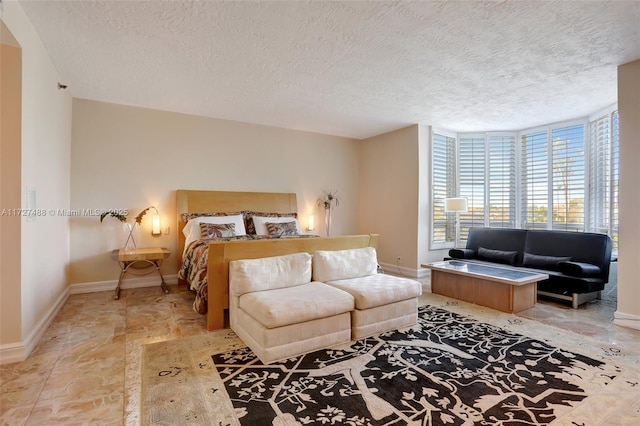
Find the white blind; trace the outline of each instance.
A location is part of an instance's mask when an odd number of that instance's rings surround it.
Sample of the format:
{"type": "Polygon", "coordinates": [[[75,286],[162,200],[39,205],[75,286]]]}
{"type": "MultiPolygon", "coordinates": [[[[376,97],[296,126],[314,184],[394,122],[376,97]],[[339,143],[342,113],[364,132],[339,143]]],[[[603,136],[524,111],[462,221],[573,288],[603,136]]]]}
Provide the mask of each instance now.
{"type": "Polygon", "coordinates": [[[438,134],[434,134],[433,138],[432,159],[432,244],[452,242],[455,240],[455,219],[452,213],[444,213],[444,198],[456,197],[456,139],[438,134]]]}
{"type": "Polygon", "coordinates": [[[468,208],[468,212],[460,213],[460,233],[461,241],[466,241],[469,228],[474,226],[479,227],[485,226],[485,206],[486,172],[485,141],[485,137],[471,137],[461,136],[459,139],[459,196],[467,198],[468,208]]]}
{"type": "Polygon", "coordinates": [[[522,229],[546,229],[548,221],[549,187],[548,135],[548,131],[543,131],[521,135],[521,193],[522,229]]]}
{"type": "Polygon", "coordinates": [[[553,216],[552,229],[576,231],[585,231],[585,211],[584,207],[585,195],[585,131],[583,125],[575,125],[552,130],[552,181],[553,201],[552,210],[553,216]]]}
{"type": "Polygon", "coordinates": [[[601,233],[609,233],[610,213],[611,179],[611,116],[607,114],[595,120],[590,123],[589,164],[589,225],[593,231],[601,233]]]}
{"type": "Polygon", "coordinates": [[[610,213],[610,235],[612,239],[613,251],[617,253],[619,246],[619,233],[618,228],[619,224],[618,220],[619,180],[619,149],[620,145],[619,134],[619,120],[618,111],[612,112],[612,132],[611,167],[611,176],[610,180],[611,184],[610,194],[611,192],[610,213]]]}
{"type": "Polygon", "coordinates": [[[516,139],[514,135],[509,136],[489,135],[488,140],[488,201],[489,223],[489,227],[510,228],[515,227],[516,209],[516,139]]]}

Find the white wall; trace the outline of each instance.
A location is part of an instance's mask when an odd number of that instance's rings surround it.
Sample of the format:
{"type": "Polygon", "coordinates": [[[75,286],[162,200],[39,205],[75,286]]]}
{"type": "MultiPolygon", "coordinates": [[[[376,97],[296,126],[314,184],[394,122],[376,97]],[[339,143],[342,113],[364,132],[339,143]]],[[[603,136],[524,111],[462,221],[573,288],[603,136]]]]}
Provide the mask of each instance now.
{"type": "MultiPolygon", "coordinates": [[[[70,194],[71,97],[67,92],[58,90],[57,85],[60,78],[41,42],[18,2],[4,2],[2,19],[22,49],[22,189],[22,207],[26,207],[25,195],[27,185],[36,189],[37,209],[47,209],[58,207],[69,208],[70,194]]],[[[66,295],[67,275],[66,269],[69,262],[69,218],[48,215],[32,221],[22,218],[21,247],[15,249],[21,250],[21,301],[14,301],[22,306],[20,316],[12,319],[16,327],[20,328],[25,354],[29,353],[58,306],[63,302],[66,295]]],[[[2,345],[10,343],[2,341],[2,345]]]]}
{"type": "MultiPolygon", "coordinates": [[[[131,210],[130,218],[149,205],[155,205],[160,211],[162,223],[171,227],[170,235],[150,236],[150,221],[143,221],[137,246],[164,246],[175,252],[176,242],[175,190],[182,189],[282,192],[296,192],[298,199],[298,210],[303,227],[308,213],[315,213],[316,233],[323,234],[323,211],[315,203],[324,190],[337,190],[341,202],[333,213],[332,235],[351,234],[358,230],[359,188],[358,171],[359,143],[351,139],[244,123],[78,99],[73,99],[73,132],[71,178],[71,209],[123,208],[131,210]]],[[[71,283],[92,283],[117,279],[119,268],[109,255],[110,250],[121,247],[124,242],[121,223],[109,217],[101,224],[97,217],[71,217],[71,283]]],[[[163,272],[174,275],[178,268],[175,253],[163,264],[163,272]]]]}
{"type": "Polygon", "coordinates": [[[638,213],[640,209],[640,169],[637,164],[640,157],[640,60],[622,65],[618,68],[618,105],[620,125],[620,137],[619,230],[619,250],[620,254],[618,269],[618,304],[614,322],[619,325],[640,329],[640,287],[638,281],[638,264],[640,264],[640,226],[638,226],[638,213]]]}

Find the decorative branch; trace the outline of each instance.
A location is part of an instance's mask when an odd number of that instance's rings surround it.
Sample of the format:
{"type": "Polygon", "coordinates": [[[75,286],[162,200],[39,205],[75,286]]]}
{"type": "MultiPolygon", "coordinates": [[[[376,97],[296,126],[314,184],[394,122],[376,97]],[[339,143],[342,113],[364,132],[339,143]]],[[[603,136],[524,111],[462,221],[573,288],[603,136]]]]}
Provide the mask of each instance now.
{"type": "Polygon", "coordinates": [[[122,222],[126,222],[126,215],[113,211],[107,211],[100,214],[100,222],[103,222],[104,218],[108,216],[111,216],[117,219],[122,222]]]}
{"type": "Polygon", "coordinates": [[[331,209],[335,203],[336,208],[339,204],[339,199],[337,196],[337,191],[332,192],[330,191],[323,191],[323,196],[317,199],[317,205],[325,208],[325,210],[331,209]]]}
{"type": "Polygon", "coordinates": [[[135,221],[138,225],[140,225],[143,217],[149,209],[153,209],[156,211],[156,215],[158,213],[157,209],[153,206],[149,206],[143,210],[136,216],[135,221]]]}

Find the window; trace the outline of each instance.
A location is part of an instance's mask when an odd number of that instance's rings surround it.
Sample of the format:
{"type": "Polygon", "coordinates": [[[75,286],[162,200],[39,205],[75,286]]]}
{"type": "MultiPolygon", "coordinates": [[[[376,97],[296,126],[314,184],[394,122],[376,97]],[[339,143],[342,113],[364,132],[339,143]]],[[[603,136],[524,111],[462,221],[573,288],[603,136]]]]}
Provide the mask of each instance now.
{"type": "Polygon", "coordinates": [[[442,134],[434,133],[433,137],[432,152],[432,239],[431,247],[439,247],[443,247],[447,243],[455,241],[455,219],[451,213],[444,213],[444,199],[450,197],[456,197],[456,139],[442,134]]]}
{"type": "Polygon", "coordinates": [[[591,142],[590,147],[589,178],[589,222],[593,231],[607,233],[609,230],[610,209],[608,208],[609,202],[611,185],[609,180],[611,163],[611,123],[610,116],[607,114],[594,120],[590,124],[590,138],[591,142]]]}
{"type": "Polygon", "coordinates": [[[488,168],[488,206],[488,227],[511,228],[516,227],[516,135],[488,134],[488,156],[487,160],[488,168]]]}
{"type": "Polygon", "coordinates": [[[552,202],[552,229],[571,231],[585,231],[585,223],[584,205],[585,197],[585,126],[581,124],[567,127],[552,129],[552,151],[551,155],[552,169],[552,189],[553,193],[552,202]]]}
{"type": "Polygon", "coordinates": [[[486,179],[486,165],[485,142],[484,136],[477,137],[462,135],[459,140],[459,196],[467,199],[468,211],[460,213],[460,241],[465,242],[470,227],[481,227],[485,226],[485,201],[486,179]]]}
{"type": "Polygon", "coordinates": [[[522,229],[552,229],[578,231],[584,231],[585,227],[584,203],[585,199],[585,155],[584,148],[585,140],[584,123],[562,127],[552,127],[548,129],[525,132],[521,137],[521,165],[522,208],[523,214],[522,229]]]}
{"type": "Polygon", "coordinates": [[[609,203],[610,217],[609,230],[609,234],[612,239],[613,246],[612,248],[615,253],[618,253],[619,245],[619,233],[618,229],[619,221],[618,211],[619,191],[619,126],[618,111],[612,112],[612,137],[611,160],[611,165],[610,169],[611,181],[610,191],[611,195],[609,203]]]}
{"type": "Polygon", "coordinates": [[[481,226],[532,229],[549,229],[606,233],[612,237],[614,252],[618,249],[619,124],[617,111],[612,107],[592,120],[583,119],[515,132],[447,135],[435,133],[433,140],[433,198],[432,249],[450,247],[455,237],[455,217],[444,213],[443,199],[447,197],[458,196],[467,198],[469,211],[460,214],[461,242],[465,240],[469,228],[481,226]]]}
{"type": "Polygon", "coordinates": [[[521,162],[522,213],[522,217],[521,227],[525,229],[547,229],[548,217],[548,192],[549,185],[548,146],[548,131],[540,131],[522,135],[521,140],[522,145],[521,149],[522,155],[521,162]]]}
{"type": "Polygon", "coordinates": [[[618,251],[618,202],[619,150],[619,133],[618,112],[614,111],[603,115],[591,121],[590,126],[589,169],[589,220],[590,228],[595,232],[606,233],[612,237],[614,253],[618,251]]]}

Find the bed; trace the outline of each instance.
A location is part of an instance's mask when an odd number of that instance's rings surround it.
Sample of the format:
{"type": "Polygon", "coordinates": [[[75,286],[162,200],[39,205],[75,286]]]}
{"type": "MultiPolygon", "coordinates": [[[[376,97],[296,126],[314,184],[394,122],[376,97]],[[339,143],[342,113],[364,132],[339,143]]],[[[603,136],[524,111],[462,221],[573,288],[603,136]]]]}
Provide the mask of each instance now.
{"type": "MultiPolygon", "coordinates": [[[[368,235],[353,235],[330,237],[318,237],[253,239],[243,240],[212,239],[205,242],[200,241],[200,245],[206,245],[206,265],[199,265],[203,268],[199,273],[206,276],[207,329],[212,330],[224,328],[224,310],[229,308],[228,274],[229,262],[233,260],[259,258],[301,252],[313,253],[318,250],[337,250],[370,246],[376,248],[380,237],[376,234],[368,235]]],[[[179,258],[179,265],[183,265],[183,257],[187,240],[182,231],[188,225],[184,218],[190,214],[196,214],[226,212],[267,212],[295,216],[297,212],[297,198],[295,193],[244,192],[226,191],[177,190],[176,196],[177,206],[177,250],[179,258]]]]}

